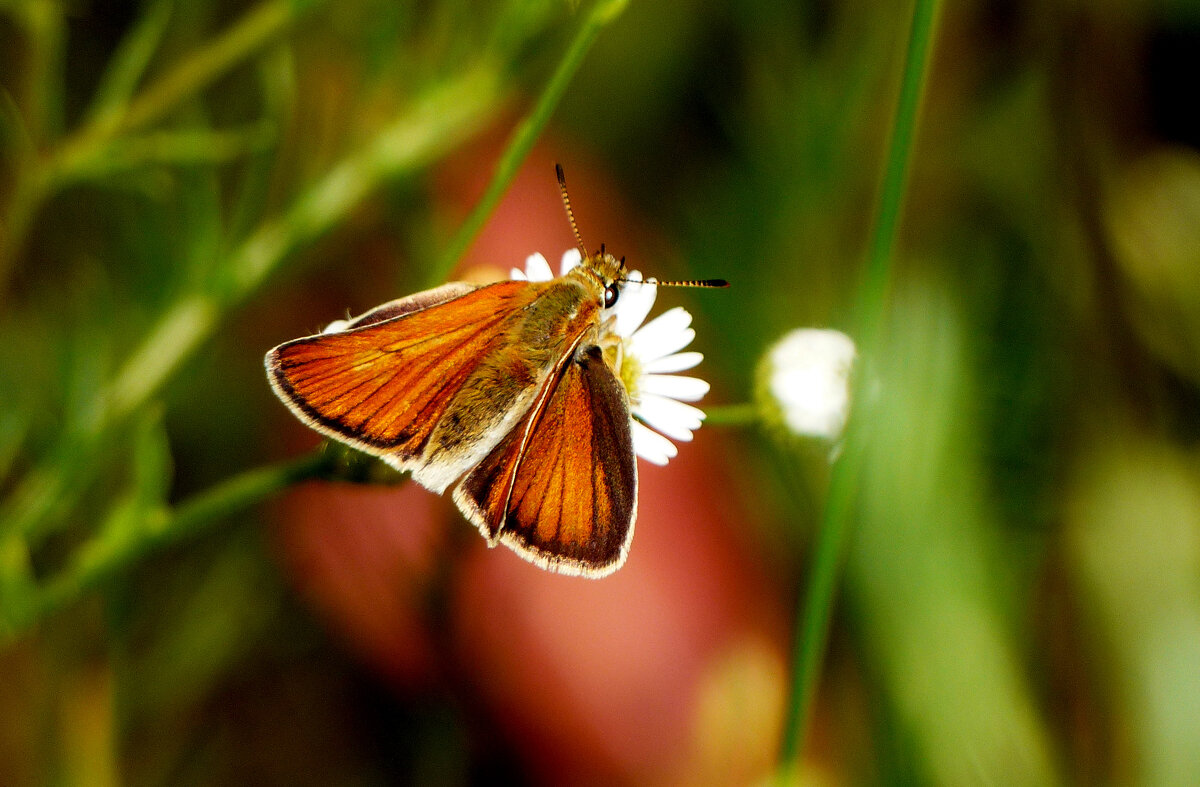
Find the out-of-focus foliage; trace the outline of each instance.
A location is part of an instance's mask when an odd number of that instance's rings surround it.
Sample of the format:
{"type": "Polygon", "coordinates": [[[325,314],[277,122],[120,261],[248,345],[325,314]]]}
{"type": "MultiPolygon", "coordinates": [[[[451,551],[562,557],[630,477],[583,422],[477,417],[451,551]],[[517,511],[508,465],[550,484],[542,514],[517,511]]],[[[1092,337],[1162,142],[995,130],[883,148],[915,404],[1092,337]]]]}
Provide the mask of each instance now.
{"type": "MultiPolygon", "coordinates": [[[[260,367],[265,349],[425,285],[519,122],[563,59],[592,4],[281,0],[0,2],[0,697],[0,784],[206,783],[749,782],[768,773],[777,745],[788,658],[779,620],[804,585],[831,449],[714,425],[683,449],[675,482],[643,469],[643,514],[627,573],[583,588],[569,578],[533,579],[477,546],[470,528],[417,489],[399,506],[362,493],[304,491],[281,507],[244,507],[339,461],[368,476],[353,457],[307,454],[315,443],[271,396],[260,367]],[[576,680],[576,670],[604,678],[600,688],[576,680]],[[445,534],[410,544],[404,531],[445,534]]],[[[933,49],[879,355],[862,359],[872,413],[833,637],[800,772],[830,782],[1179,783],[1200,782],[1200,125],[1195,98],[1200,10],[1183,3],[945,3],[933,49]]],[[[688,301],[713,391],[706,405],[749,401],[762,352],[800,325],[850,330],[903,55],[907,2],[634,2],[601,31],[513,190],[529,213],[504,203],[468,260],[506,269],[551,241],[570,244],[548,162],[565,164],[585,239],[628,254],[635,267],[661,278],[727,277],[730,291],[660,295],[688,301]]]]}

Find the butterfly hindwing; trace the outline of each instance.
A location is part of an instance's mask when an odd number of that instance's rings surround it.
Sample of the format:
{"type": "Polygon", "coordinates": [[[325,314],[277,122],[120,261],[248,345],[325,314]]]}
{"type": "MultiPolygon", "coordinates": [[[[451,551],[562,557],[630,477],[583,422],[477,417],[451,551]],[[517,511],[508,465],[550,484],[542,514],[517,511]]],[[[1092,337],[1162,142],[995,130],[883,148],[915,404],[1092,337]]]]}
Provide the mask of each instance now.
{"type": "Polygon", "coordinates": [[[468,518],[476,523],[493,544],[497,539],[540,565],[564,573],[604,576],[623,564],[631,540],[636,512],[637,478],[626,392],[595,345],[572,353],[556,376],[550,378],[523,420],[472,470],[455,491],[454,498],[468,518]]]}

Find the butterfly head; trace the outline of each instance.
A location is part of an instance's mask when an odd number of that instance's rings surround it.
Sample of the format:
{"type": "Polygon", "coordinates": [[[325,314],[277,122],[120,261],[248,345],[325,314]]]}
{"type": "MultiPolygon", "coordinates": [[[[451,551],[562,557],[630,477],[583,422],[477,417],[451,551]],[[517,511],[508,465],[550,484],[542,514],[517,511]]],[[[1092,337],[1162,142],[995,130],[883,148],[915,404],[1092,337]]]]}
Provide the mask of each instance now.
{"type": "Polygon", "coordinates": [[[582,272],[597,283],[602,290],[602,298],[603,306],[606,310],[615,307],[627,280],[627,271],[624,258],[619,259],[606,252],[603,245],[599,251],[589,255],[584,258],[578,268],[582,272]]]}

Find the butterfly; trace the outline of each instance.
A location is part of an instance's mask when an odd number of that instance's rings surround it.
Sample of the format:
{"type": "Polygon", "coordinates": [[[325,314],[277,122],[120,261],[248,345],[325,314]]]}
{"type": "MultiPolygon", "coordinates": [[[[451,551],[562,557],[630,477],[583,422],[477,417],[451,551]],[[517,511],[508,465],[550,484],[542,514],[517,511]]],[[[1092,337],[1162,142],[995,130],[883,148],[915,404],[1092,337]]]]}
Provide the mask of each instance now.
{"type": "MultiPolygon", "coordinates": [[[[561,166],[556,165],[561,197],[583,257],[579,265],[551,281],[510,280],[484,285],[454,282],[384,304],[327,332],[286,342],[266,353],[265,366],[272,389],[297,417],[318,432],[377,457],[439,495],[454,483],[453,501],[493,547],[500,542],[539,566],[561,573],[600,577],[619,569],[628,554],[637,511],[638,479],[628,392],[619,375],[622,345],[612,328],[615,309],[631,279],[624,261],[604,251],[587,254],[575,222],[561,166]]],[[[661,285],[715,287],[729,286],[722,280],[653,283],[661,285]]]]}

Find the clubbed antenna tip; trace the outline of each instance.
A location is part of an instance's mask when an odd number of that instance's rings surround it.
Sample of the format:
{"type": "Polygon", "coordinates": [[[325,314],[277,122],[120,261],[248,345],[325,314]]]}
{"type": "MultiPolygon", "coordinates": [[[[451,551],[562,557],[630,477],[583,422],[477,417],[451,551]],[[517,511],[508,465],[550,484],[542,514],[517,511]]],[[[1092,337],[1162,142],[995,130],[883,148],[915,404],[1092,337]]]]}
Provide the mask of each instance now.
{"type": "Polygon", "coordinates": [[[721,279],[702,279],[698,280],[662,281],[658,282],[658,286],[690,287],[705,288],[726,288],[730,286],[728,281],[721,279]]]}

